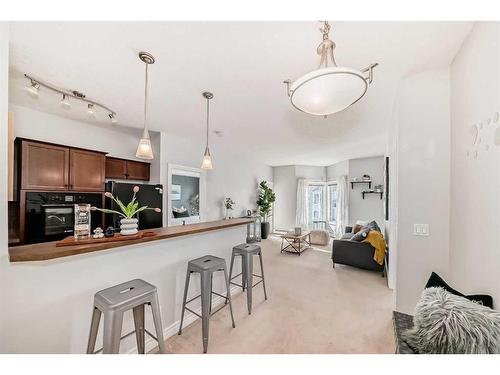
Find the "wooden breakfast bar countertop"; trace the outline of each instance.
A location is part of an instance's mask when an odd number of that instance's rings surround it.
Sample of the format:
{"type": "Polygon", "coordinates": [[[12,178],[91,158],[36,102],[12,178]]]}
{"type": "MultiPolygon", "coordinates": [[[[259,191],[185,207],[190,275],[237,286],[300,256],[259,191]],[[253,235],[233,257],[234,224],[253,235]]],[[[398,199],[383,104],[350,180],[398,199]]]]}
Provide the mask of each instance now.
{"type": "Polygon", "coordinates": [[[8,251],[10,262],[17,262],[40,261],[82,254],[126,246],[136,244],[167,239],[177,237],[206,232],[219,230],[251,223],[254,220],[250,218],[236,218],[234,219],[222,220],[162,228],[152,229],[148,229],[147,232],[153,232],[154,235],[135,239],[110,242],[89,243],[66,246],[56,246],[57,241],[10,247],[8,251]]]}

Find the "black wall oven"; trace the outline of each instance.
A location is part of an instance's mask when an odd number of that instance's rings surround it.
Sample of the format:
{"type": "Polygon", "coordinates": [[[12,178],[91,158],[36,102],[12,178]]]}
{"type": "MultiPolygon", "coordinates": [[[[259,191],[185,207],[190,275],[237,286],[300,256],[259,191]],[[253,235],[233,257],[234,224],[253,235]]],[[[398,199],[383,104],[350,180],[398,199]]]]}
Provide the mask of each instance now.
{"type": "MultiPolygon", "coordinates": [[[[67,193],[45,192],[26,192],[25,209],[25,243],[35,243],[59,240],[72,235],[74,231],[74,204],[81,203],[86,203],[92,206],[102,207],[102,194],[98,193],[67,193]]],[[[102,213],[98,211],[91,212],[91,229],[98,227],[102,227],[102,213]]]]}

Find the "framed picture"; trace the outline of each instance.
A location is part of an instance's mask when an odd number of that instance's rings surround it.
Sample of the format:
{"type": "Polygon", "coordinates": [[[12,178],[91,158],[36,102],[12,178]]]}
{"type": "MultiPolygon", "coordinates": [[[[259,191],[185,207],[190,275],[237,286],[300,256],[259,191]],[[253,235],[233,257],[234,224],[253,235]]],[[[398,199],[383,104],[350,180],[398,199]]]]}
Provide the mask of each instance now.
{"type": "Polygon", "coordinates": [[[180,200],[181,198],[181,185],[171,185],[171,193],[170,191],[171,196],[171,200],[180,200]]]}

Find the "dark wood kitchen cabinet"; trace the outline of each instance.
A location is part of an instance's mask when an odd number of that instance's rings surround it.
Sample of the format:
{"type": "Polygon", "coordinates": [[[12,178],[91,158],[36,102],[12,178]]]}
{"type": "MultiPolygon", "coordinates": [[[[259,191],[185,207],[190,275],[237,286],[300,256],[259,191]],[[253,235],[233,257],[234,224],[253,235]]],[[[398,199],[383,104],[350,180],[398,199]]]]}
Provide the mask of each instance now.
{"type": "Polygon", "coordinates": [[[68,190],[69,168],[70,148],[24,140],[20,142],[21,152],[21,166],[20,170],[21,182],[21,189],[32,190],[68,190]]]}
{"type": "Polygon", "coordinates": [[[77,149],[70,149],[70,190],[75,191],[103,191],[105,182],[105,155],[101,153],[77,149]]]}
{"type": "Polygon", "coordinates": [[[139,180],[150,181],[150,164],[148,163],[129,160],[117,158],[110,157],[106,157],[106,179],[118,179],[139,180]]]}
{"type": "Polygon", "coordinates": [[[97,192],[104,191],[105,177],[105,153],[74,148],[18,138],[15,144],[17,152],[16,162],[17,166],[16,171],[18,184],[21,190],[56,191],[78,191],[97,192]]]}

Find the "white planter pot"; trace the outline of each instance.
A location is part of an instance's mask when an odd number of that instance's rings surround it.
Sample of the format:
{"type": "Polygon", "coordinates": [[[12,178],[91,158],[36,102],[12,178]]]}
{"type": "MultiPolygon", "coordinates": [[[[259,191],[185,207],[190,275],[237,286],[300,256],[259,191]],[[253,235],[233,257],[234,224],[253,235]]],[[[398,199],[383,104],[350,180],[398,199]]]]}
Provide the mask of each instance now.
{"type": "Polygon", "coordinates": [[[123,235],[133,235],[138,233],[138,219],[134,218],[130,219],[125,219],[125,218],[120,220],[120,230],[121,228],[120,234],[123,235]]]}

